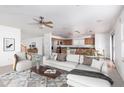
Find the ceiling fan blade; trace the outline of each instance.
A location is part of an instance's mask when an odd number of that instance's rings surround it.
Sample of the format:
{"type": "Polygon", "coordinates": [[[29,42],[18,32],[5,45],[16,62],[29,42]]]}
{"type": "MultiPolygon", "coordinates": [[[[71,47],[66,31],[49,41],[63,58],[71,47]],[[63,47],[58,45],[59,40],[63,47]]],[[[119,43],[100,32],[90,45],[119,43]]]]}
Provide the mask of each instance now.
{"type": "Polygon", "coordinates": [[[39,22],[41,21],[35,18],[32,19],[36,21],[39,22]]]}
{"type": "Polygon", "coordinates": [[[44,22],[42,23],[49,24],[53,24],[53,22],[51,21],[46,21],[48,22],[44,22]]]}
{"type": "Polygon", "coordinates": [[[52,28],[54,27],[47,24],[43,24],[46,26],[50,28],[52,28]]]}
{"type": "Polygon", "coordinates": [[[81,33],[79,31],[75,31],[77,33],[81,33]]]}

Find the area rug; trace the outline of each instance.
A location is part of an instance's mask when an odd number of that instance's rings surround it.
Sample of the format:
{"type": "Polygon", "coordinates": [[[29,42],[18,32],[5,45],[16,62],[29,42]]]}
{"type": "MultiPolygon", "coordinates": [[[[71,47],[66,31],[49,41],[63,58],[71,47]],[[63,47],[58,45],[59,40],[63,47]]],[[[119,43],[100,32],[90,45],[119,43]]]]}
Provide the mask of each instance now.
{"type": "MultiPolygon", "coordinates": [[[[31,71],[25,71],[23,72],[13,72],[6,74],[0,76],[0,80],[3,84],[5,87],[46,87],[46,82],[45,84],[46,77],[44,76],[39,75],[33,72],[31,74],[31,78],[29,72],[31,71]]],[[[67,75],[68,74],[64,73],[62,74],[58,77],[55,79],[49,79],[47,83],[47,87],[67,87],[66,81],[67,81],[66,77],[67,75]]]]}

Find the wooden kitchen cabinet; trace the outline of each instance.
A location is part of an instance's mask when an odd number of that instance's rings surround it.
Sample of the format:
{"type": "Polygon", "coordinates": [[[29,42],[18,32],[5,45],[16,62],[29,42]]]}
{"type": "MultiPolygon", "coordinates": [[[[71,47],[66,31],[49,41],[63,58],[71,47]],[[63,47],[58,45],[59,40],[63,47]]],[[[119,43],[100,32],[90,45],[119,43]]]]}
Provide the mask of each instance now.
{"type": "Polygon", "coordinates": [[[72,45],[72,39],[68,39],[70,40],[62,40],[62,45],[72,45]]]}
{"type": "Polygon", "coordinates": [[[95,43],[94,39],[95,40],[96,39],[92,38],[85,38],[85,45],[94,45],[95,43]]]}

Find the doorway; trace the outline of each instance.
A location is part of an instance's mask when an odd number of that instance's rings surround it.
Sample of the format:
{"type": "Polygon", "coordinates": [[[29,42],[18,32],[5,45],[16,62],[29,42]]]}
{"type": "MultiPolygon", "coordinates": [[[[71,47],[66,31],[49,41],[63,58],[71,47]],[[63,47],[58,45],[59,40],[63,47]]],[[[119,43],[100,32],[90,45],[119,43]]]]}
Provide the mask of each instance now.
{"type": "Polygon", "coordinates": [[[115,33],[111,33],[111,57],[113,64],[115,61],[115,33]]]}

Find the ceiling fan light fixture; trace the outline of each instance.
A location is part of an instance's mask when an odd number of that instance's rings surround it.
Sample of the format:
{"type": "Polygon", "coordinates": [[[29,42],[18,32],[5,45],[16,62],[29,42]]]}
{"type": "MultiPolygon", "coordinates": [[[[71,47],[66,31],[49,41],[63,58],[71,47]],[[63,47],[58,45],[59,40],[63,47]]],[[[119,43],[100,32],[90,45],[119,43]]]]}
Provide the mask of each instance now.
{"type": "Polygon", "coordinates": [[[99,23],[103,21],[104,20],[99,19],[95,21],[99,23]]]}
{"type": "Polygon", "coordinates": [[[80,34],[80,31],[76,30],[75,32],[79,34],[80,34]]]}
{"type": "Polygon", "coordinates": [[[91,33],[94,31],[90,30],[88,31],[91,33]]]}
{"type": "Polygon", "coordinates": [[[44,28],[45,27],[44,24],[41,24],[41,28],[44,28]]]}

